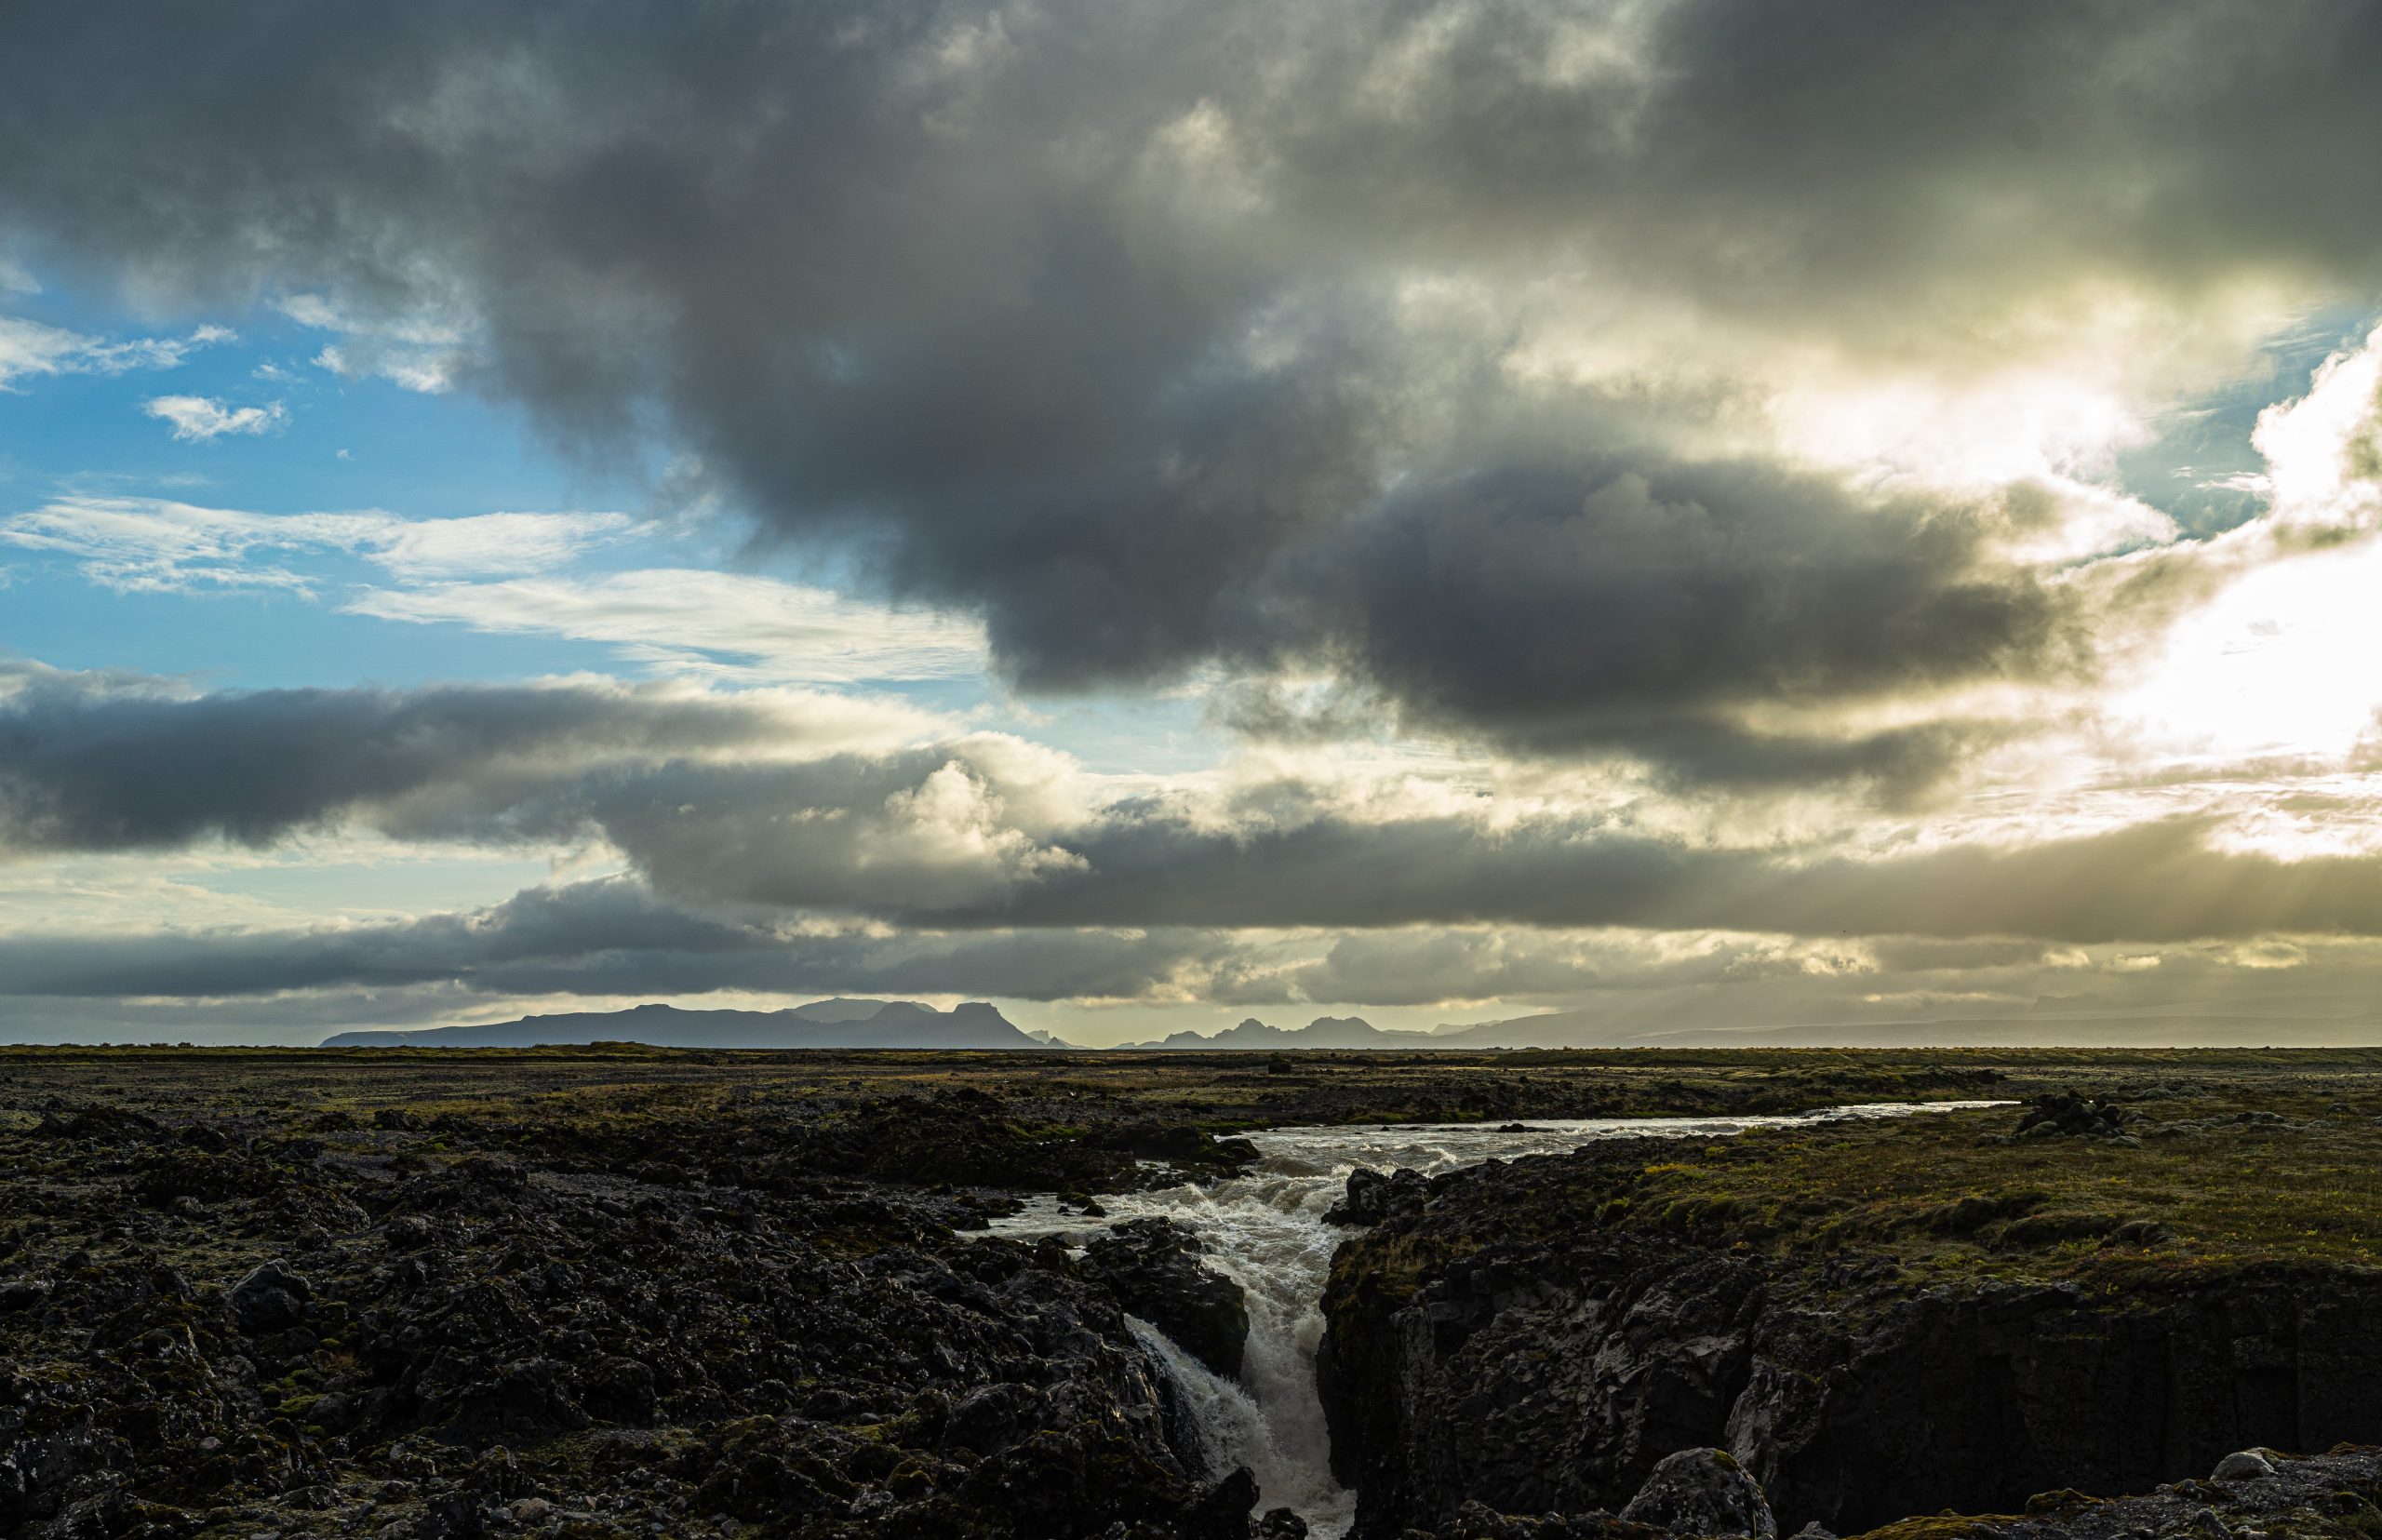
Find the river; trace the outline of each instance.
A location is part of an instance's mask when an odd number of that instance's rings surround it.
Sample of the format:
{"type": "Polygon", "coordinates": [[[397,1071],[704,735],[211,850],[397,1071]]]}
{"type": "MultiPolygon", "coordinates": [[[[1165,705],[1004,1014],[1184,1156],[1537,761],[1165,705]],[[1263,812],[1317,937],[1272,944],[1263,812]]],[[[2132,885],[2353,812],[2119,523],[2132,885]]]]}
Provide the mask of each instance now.
{"type": "Polygon", "coordinates": [[[1246,1464],[1258,1480],[1260,1511],[1287,1506],[1307,1520],[1313,1540],[1338,1540],[1353,1520],[1356,1496],[1331,1476],[1329,1439],[1314,1380],[1315,1355],[1323,1329],[1320,1303],[1332,1255],[1347,1231],[1323,1224],[1323,1215],[1342,1196],[1348,1174],[1358,1166],[1440,1172],[1493,1159],[1567,1152],[1594,1140],[1628,1136],[1721,1138],[1752,1129],[1992,1106],[1992,1102],[1866,1104],[1788,1117],[1534,1119],[1517,1132],[1483,1125],[1368,1125],[1280,1128],[1248,1134],[1261,1158],[1247,1175],[1212,1184],[1100,1197],[1104,1221],[1061,1212],[1050,1198],[1032,1199],[1020,1212],[994,1222],[993,1232],[1018,1238],[1090,1235],[1109,1225],[1154,1215],[1170,1219],[1200,1236],[1208,1263],[1244,1289],[1251,1324],[1239,1379],[1217,1377],[1145,1322],[1134,1321],[1134,1332],[1178,1387],[1214,1475],[1246,1464]]]}

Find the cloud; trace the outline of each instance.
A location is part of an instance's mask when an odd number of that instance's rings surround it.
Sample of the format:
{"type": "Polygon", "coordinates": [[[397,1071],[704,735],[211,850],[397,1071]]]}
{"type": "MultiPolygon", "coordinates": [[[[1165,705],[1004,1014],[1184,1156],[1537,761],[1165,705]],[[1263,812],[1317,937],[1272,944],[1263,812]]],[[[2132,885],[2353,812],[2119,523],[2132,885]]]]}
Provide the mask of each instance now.
{"type": "Polygon", "coordinates": [[[570,829],[539,825],[538,801],[556,784],[583,785],[638,763],[696,762],[719,753],[758,757],[890,744],[917,734],[930,719],[902,705],[782,690],[717,697],[685,688],[574,681],[515,687],[443,687],[413,691],[293,690],[191,697],[162,682],[113,680],[21,664],[7,672],[0,703],[0,854],[177,849],[211,838],[260,846],[339,824],[378,824],[420,837],[445,830],[497,846],[553,842],[570,829]]]}
{"type": "MultiPolygon", "coordinates": [[[[228,340],[234,335],[221,327],[202,326],[186,339],[142,339],[115,342],[18,317],[0,315],[0,392],[14,391],[25,378],[68,374],[117,375],[140,369],[163,369],[178,367],[193,350],[228,340]]],[[[0,270],[1,278],[15,270],[0,270]]],[[[0,282],[0,292],[11,286],[0,282]]]]}
{"type": "Polygon", "coordinates": [[[1741,844],[1647,829],[1632,813],[1556,799],[1517,808],[1458,789],[1368,801],[1359,783],[1161,787],[1123,796],[1060,754],[997,733],[932,740],[933,719],[898,706],[796,691],[712,692],[572,682],[523,688],[266,691],[191,697],[152,687],[20,670],[0,713],[0,849],[14,854],[174,849],[210,839],[265,846],[319,829],[362,826],[394,837],[522,850],[608,850],[674,902],[934,929],[1381,930],[1415,925],[1718,931],[1796,937],[2014,938],[2077,945],[2382,933],[2382,857],[2362,852],[2282,857],[2238,843],[2216,816],[2167,817],[2065,836],[1986,830],[1855,850],[1838,837],[1741,844]]]}
{"type": "MultiPolygon", "coordinates": [[[[1125,928],[891,932],[676,904],[624,877],[533,887],[488,906],[404,918],[0,934],[0,1036],[126,1036],[99,1023],[139,1024],[142,1036],[202,1036],[208,1027],[319,1036],[339,1026],[494,1019],[532,1011],[607,1009],[656,997],[759,1008],[817,995],[948,995],[1248,1011],[1293,1025],[1321,1006],[1516,1017],[1535,1002],[1570,1008],[1499,1030],[1496,1042],[1599,1042],[1800,1029],[1807,1041],[1861,1041],[1871,1030],[1900,1029],[1907,1041],[1967,1030],[2037,1033],[2041,1041],[2357,1041],[2382,967],[2382,946],[2369,940],[2263,938],[2250,942],[2058,948],[2014,943],[1804,940],[1771,935],[1413,927],[1367,935],[1125,928]]],[[[1137,1036],[1130,1018],[1106,1026],[1087,1015],[1068,1029],[1097,1041],[1137,1036]]]]}
{"type": "MultiPolygon", "coordinates": [[[[224,942],[222,988],[558,990],[735,976],[756,990],[914,976],[1140,998],[1689,997],[1894,1011],[2308,976],[2380,928],[2360,611],[2382,521],[2373,340],[2256,420],[2382,278],[2382,213],[2339,192],[2339,168],[2382,147],[2382,20],[2344,0],[2270,9],[2022,1],[1994,16],[1862,0],[1812,15],[1757,0],[1421,0],[1415,5],[906,0],[795,7],[591,0],[557,17],[431,0],[411,7],[227,23],[159,2],[123,17],[36,4],[0,62],[0,134],[43,150],[0,162],[8,247],[158,314],[279,315],[323,369],[517,405],[551,443],[736,511],[850,593],[716,572],[552,570],[643,528],[617,514],[259,516],[155,500],[63,498],[0,522],[0,538],[121,589],[314,588],[327,553],[387,573],[340,601],[378,618],[599,642],[650,668],[721,682],[953,677],[978,661],[1031,692],[1200,692],[1251,757],[1196,774],[1107,778],[1050,750],[877,703],[808,693],[597,686],[197,694],[151,683],[13,674],[0,715],[0,833],[14,857],[284,843],[334,829],[620,863],[629,882],[482,916],[224,942]],[[2282,809],[2276,781],[2320,772],[2349,812],[2282,809]],[[2188,440],[2215,473],[2139,469],[2188,440]],[[1402,765],[1353,764],[1352,743],[1398,739],[1402,765]]],[[[0,382],[168,365],[209,340],[125,341],[0,322],[0,382]]],[[[143,976],[202,987],[196,944],[143,976]]]]}
{"type": "Polygon", "coordinates": [[[256,436],[284,429],[289,420],[286,406],[278,400],[265,405],[231,408],[219,399],[191,395],[169,395],[149,398],[141,408],[146,414],[169,423],[175,440],[200,443],[229,435],[256,436]]]}
{"type": "Polygon", "coordinates": [[[313,360],[315,366],[344,379],[380,377],[417,394],[440,395],[451,389],[455,375],[472,363],[464,323],[421,312],[394,322],[355,317],[319,294],[301,294],[283,298],[276,306],[286,317],[309,328],[337,331],[344,341],[324,345],[313,360]]]}
{"type": "Polygon", "coordinates": [[[981,616],[997,666],[1037,690],[1131,687],[1201,674],[1332,675],[1395,721],[1537,752],[1636,751],[1699,777],[1767,757],[1800,778],[1878,773],[1906,788],[1961,758],[1969,724],[1947,697],[2012,683],[2068,690],[2167,610],[2094,609],[2065,569],[2168,528],[2089,484],[2176,392],[2223,379],[2297,308],[2371,287],[2381,245],[2369,209],[2335,195],[2336,168],[2382,138],[2367,81],[2382,33],[2360,7],[2324,3],[2254,19],[2229,5],[2034,7],[1997,26],[1880,2],[1792,21],[1757,0],[1685,0],[1592,11],[1532,0],[1412,7],[1109,5],[682,7],[609,0],[554,22],[459,5],[214,30],[167,6],[124,28],[48,10],[0,74],[0,117],[56,149],[0,167],[0,210],[47,246],[194,303],[270,301],[336,335],[327,365],[526,402],[556,437],[620,463],[657,438],[781,537],[837,549],[886,593],[981,616]],[[2027,381],[2072,381],[2054,411],[2023,409],[2027,381]],[[1749,721],[1747,702],[1800,712],[1795,732],[1749,721]],[[213,65],[204,89],[179,64],[203,44],[213,65]]]}
{"type": "Polygon", "coordinates": [[[567,563],[592,547],[617,541],[635,530],[636,521],[619,513],[495,513],[429,520],[390,520],[379,544],[371,552],[372,560],[403,580],[421,582],[478,574],[544,570],[567,563]]]}
{"type": "Polygon", "coordinates": [[[974,674],[984,665],[984,637],[971,624],[932,614],[887,609],[820,589],[752,575],[664,568],[580,578],[544,577],[368,591],[346,603],[350,611],[395,621],[460,623],[481,632],[551,635],[614,644],[628,657],[676,674],[823,682],[951,677],[974,674]]]}
{"type": "Polygon", "coordinates": [[[972,994],[1032,999],[1147,997],[1180,973],[1198,977],[1239,949],[1219,935],[1097,931],[945,936],[791,929],[745,917],[700,913],[659,901],[635,882],[614,879],[531,889],[480,911],[288,929],[211,927],[108,936],[65,934],[0,936],[0,995],[76,999],[153,997],[214,998],[341,989],[424,990],[450,1008],[457,990],[482,997],[749,993],[972,994]]]}
{"type": "Polygon", "coordinates": [[[179,591],[249,588],[309,589],[310,581],[285,567],[254,561],[261,552],[341,551],[362,556],[400,578],[420,581],[473,573],[542,569],[632,533],[636,521],[620,513],[501,513],[413,521],[376,510],[274,516],[201,507],[163,499],[67,497],[0,521],[0,541],[74,560],[89,580],[118,590],[179,591]]]}
{"type": "Polygon", "coordinates": [[[967,676],[982,669],[985,646],[981,631],[966,622],[930,612],[879,605],[757,575],[680,569],[650,569],[578,577],[555,572],[589,552],[648,533],[651,527],[618,512],[501,513],[410,520],[375,510],[270,516],[148,498],[59,498],[33,511],[0,519],[0,542],[74,561],[88,580],[121,592],[274,590],[312,594],[323,578],[266,556],[347,553],[373,562],[403,586],[359,588],[340,603],[345,612],[415,623],[458,623],[484,633],[555,636],[609,644],[633,662],[673,676],[753,682],[846,683],[967,676]]]}

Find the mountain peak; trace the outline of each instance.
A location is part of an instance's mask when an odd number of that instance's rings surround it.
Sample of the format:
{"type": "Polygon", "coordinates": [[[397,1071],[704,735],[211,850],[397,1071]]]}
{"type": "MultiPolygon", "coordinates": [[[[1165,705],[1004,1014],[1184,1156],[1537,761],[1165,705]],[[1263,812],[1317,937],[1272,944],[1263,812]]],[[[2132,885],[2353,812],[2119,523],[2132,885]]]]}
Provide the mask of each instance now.
{"type": "Polygon", "coordinates": [[[600,1041],[625,1041],[650,1046],[709,1049],[1033,1049],[1043,1046],[1011,1024],[989,1002],[966,1002],[946,1012],[915,1002],[836,998],[775,1011],[685,1010],[656,1001],[620,1011],[522,1017],[514,1021],[406,1031],[353,1031],[333,1035],[319,1045],[327,1048],[577,1046],[600,1041]]]}
{"type": "Polygon", "coordinates": [[[1346,1049],[1404,1048],[1439,1046],[1425,1033],[1377,1028],[1361,1017],[1338,1018],[1323,1016],[1300,1028],[1278,1028],[1253,1017],[1209,1036],[1190,1030],[1178,1031],[1158,1041],[1119,1045],[1124,1048],[1177,1051],[1219,1050],[1346,1049]]]}

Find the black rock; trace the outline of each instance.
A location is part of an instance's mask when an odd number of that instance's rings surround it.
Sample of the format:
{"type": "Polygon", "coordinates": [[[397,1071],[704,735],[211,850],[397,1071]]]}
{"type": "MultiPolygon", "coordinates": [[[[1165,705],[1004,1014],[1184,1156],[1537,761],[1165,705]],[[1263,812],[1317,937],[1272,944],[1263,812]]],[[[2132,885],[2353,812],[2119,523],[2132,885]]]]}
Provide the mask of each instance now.
{"type": "Polygon", "coordinates": [[[591,1420],[576,1401],[569,1371],[549,1359],[528,1359],[506,1364],[489,1378],[466,1386],[450,1398],[452,1410],[442,1435],[456,1441],[470,1443],[494,1439],[533,1440],[586,1427],[591,1420]]]}
{"type": "Polygon", "coordinates": [[[1426,1182],[1420,1172],[1405,1168],[1386,1173],[1361,1166],[1349,1174],[1345,1198],[1324,1215],[1325,1223],[1345,1225],[1369,1225],[1380,1224],[1393,1214],[1418,1211],[1425,1199],[1426,1182]]]}
{"type": "Polygon", "coordinates": [[[1239,1466],[1200,1493],[1185,1513],[1180,1528],[1184,1540],[1248,1540],[1251,1513],[1258,1498],[1258,1487],[1252,1472],[1247,1466],[1239,1466]]]}
{"type": "Polygon", "coordinates": [[[46,1300],[51,1292],[51,1286],[47,1280],[32,1279],[15,1279],[0,1285],[0,1312],[27,1310],[46,1300]]]}
{"type": "Polygon", "coordinates": [[[1201,1265],[1198,1239],[1163,1218],[1147,1218],[1118,1225],[1090,1243],[1080,1267],[1085,1279],[1107,1286],[1126,1310],[1147,1320],[1211,1370],[1227,1376],[1238,1373],[1245,1351],[1250,1319],[1241,1287],[1201,1265]]]}
{"type": "Polygon", "coordinates": [[[231,1288],[226,1298],[236,1325],[243,1333],[253,1336],[296,1326],[303,1320],[311,1290],[307,1280],[291,1271],[286,1263],[277,1258],[252,1270],[231,1288]]]}
{"type": "Polygon", "coordinates": [[[2125,1111],[2112,1101],[2054,1093],[2036,1099],[2021,1118],[2014,1135],[2020,1138],[2068,1137],[2113,1139],[2124,1136],[2125,1111]]]}
{"type": "Polygon", "coordinates": [[[1650,1524],[1681,1536],[1753,1536],[1757,1540],[1773,1540],[1777,1527],[1761,1488],[1732,1455],[1714,1447],[1677,1452],[1657,1462],[1638,1493],[1619,1514],[1624,1521],[1650,1524]]]}

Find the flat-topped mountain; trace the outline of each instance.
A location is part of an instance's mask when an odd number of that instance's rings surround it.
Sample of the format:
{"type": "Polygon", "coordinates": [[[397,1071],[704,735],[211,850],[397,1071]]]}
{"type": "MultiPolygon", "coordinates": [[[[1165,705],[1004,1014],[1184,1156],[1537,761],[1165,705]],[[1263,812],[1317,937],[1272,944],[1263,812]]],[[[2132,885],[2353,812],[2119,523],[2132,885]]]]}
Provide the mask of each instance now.
{"type": "Polygon", "coordinates": [[[1185,1029],[1154,1042],[1120,1045],[1129,1049],[1172,1051],[1229,1050],[1408,1049],[1446,1046],[1429,1033],[1377,1028],[1360,1017],[1337,1018],[1320,1017],[1303,1027],[1282,1029],[1251,1017],[1211,1036],[1185,1029]]]}
{"type": "Polygon", "coordinates": [[[325,1039],[321,1047],[529,1047],[616,1041],[663,1047],[737,1049],[1035,1049],[1046,1046],[1010,1024],[992,1004],[968,1001],[943,1012],[917,1002],[836,998],[776,1011],[684,1009],[654,1003],[624,1011],[530,1016],[509,1022],[411,1030],[364,1030],[340,1033],[325,1039]]]}

